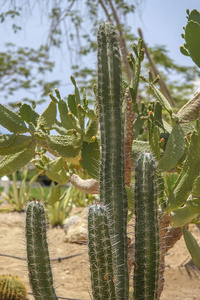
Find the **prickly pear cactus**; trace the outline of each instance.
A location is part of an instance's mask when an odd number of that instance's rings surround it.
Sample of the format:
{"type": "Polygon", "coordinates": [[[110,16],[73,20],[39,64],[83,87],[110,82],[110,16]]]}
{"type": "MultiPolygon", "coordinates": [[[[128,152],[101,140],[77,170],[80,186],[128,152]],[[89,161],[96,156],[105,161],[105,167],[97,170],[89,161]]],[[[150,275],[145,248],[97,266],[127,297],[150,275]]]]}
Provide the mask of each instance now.
{"type": "Polygon", "coordinates": [[[184,46],[181,46],[180,49],[183,55],[190,56],[197,66],[200,67],[200,56],[199,52],[200,44],[200,13],[196,9],[191,11],[187,10],[188,17],[187,15],[188,21],[186,27],[184,27],[185,33],[181,35],[185,40],[184,46]]]}
{"type": "Polygon", "coordinates": [[[18,276],[6,275],[0,275],[0,299],[3,300],[25,300],[27,295],[27,289],[24,283],[18,276]]]}

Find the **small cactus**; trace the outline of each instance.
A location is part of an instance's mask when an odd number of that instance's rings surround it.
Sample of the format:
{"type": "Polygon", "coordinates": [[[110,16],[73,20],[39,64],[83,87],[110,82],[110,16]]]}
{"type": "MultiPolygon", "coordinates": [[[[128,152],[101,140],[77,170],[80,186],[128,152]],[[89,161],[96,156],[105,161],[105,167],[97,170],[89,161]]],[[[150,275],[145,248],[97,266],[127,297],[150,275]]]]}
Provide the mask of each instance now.
{"type": "Polygon", "coordinates": [[[25,300],[27,295],[27,289],[24,283],[18,276],[6,275],[0,275],[0,299],[3,300],[25,300]]]}
{"type": "Polygon", "coordinates": [[[139,157],[136,164],[135,173],[135,217],[136,215],[135,224],[135,259],[134,282],[134,300],[150,300],[157,299],[157,290],[159,275],[159,225],[157,217],[157,204],[156,167],[154,158],[150,152],[144,152],[139,157]]]}
{"type": "Polygon", "coordinates": [[[107,213],[105,206],[94,205],[89,208],[88,221],[88,240],[89,255],[91,275],[91,279],[93,296],[95,300],[103,300],[107,299],[112,300],[116,300],[115,296],[114,277],[112,263],[112,252],[111,247],[109,230],[108,226],[107,213]]]}
{"type": "Polygon", "coordinates": [[[53,280],[51,268],[50,263],[48,247],[46,233],[46,226],[45,211],[43,205],[38,201],[33,201],[28,204],[26,216],[26,229],[25,227],[26,235],[27,259],[28,263],[29,277],[30,284],[32,288],[34,296],[36,300],[56,300],[58,299],[55,293],[53,285],[53,280]]]}

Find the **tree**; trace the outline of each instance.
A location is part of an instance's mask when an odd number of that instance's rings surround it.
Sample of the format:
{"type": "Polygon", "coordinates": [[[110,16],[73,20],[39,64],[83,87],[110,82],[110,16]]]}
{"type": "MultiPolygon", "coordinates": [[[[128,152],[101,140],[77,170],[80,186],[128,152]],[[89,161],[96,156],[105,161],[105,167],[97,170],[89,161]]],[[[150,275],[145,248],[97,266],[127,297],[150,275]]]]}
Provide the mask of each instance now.
{"type": "MultiPolygon", "coordinates": [[[[5,72],[6,67],[5,63],[1,77],[3,83],[4,71],[7,80],[6,89],[4,95],[8,95],[8,87],[13,83],[12,72],[16,72],[20,77],[18,84],[14,84],[14,90],[21,88],[31,89],[40,87],[42,97],[52,89],[53,85],[59,86],[59,82],[48,83],[34,76],[34,64],[37,68],[37,63],[40,62],[40,68],[44,73],[53,69],[53,63],[49,61],[48,57],[52,47],[60,48],[67,44],[67,49],[75,58],[72,63],[72,67],[73,75],[76,77],[80,87],[86,87],[88,91],[92,91],[93,84],[96,80],[96,69],[86,66],[80,67],[85,58],[96,51],[96,34],[98,25],[103,21],[107,20],[113,23],[118,33],[118,41],[121,49],[124,68],[124,77],[129,83],[131,79],[130,68],[126,57],[131,50],[131,44],[137,39],[132,33],[129,24],[126,22],[127,16],[135,13],[139,5],[137,1],[113,0],[108,0],[104,1],[100,0],[95,1],[91,0],[80,1],[70,0],[66,1],[60,0],[51,1],[47,0],[42,2],[37,1],[33,5],[30,0],[25,3],[20,0],[14,2],[10,0],[1,5],[6,11],[0,15],[1,22],[5,22],[8,17],[14,19],[22,17],[22,12],[31,16],[31,12],[37,4],[42,16],[49,19],[49,26],[47,39],[40,49],[33,54],[41,56],[39,61],[32,62],[26,51],[21,53],[22,59],[17,57],[16,60],[19,64],[17,69],[14,61],[10,61],[12,73],[5,72]],[[20,64],[24,61],[30,61],[30,65],[21,69],[20,64]],[[26,77],[28,73],[28,80],[26,77]]],[[[194,78],[200,74],[196,67],[191,68],[187,68],[177,65],[168,55],[166,48],[163,45],[155,48],[146,47],[148,53],[145,65],[144,75],[146,75],[147,69],[152,68],[152,62],[156,63],[160,73],[164,81],[160,80],[160,83],[166,82],[165,89],[168,89],[169,98],[179,101],[183,99],[183,94],[186,98],[188,93],[192,94],[194,87],[193,82],[194,78]],[[177,82],[173,82],[169,81],[169,73],[174,75],[173,77],[178,78],[177,82]]],[[[15,33],[23,29],[13,21],[12,27],[15,33]]],[[[12,55],[18,52],[17,48],[13,49],[12,55]]],[[[11,86],[9,92],[13,93],[13,86],[11,86]]],[[[4,63],[5,52],[2,54],[4,63]]],[[[145,96],[149,92],[145,89],[145,96]]],[[[161,83],[161,90],[164,91],[161,83]]],[[[32,48],[28,51],[34,51],[32,48]]],[[[153,72],[154,76],[158,75],[153,72]]]]}

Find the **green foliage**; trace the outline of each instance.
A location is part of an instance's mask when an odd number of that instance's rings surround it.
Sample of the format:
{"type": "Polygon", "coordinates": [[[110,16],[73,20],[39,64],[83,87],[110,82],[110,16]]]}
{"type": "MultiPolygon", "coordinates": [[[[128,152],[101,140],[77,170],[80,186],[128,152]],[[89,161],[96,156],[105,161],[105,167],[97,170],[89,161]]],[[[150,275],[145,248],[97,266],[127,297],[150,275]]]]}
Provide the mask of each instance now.
{"type": "Polygon", "coordinates": [[[37,180],[40,173],[36,173],[29,181],[27,187],[27,185],[28,165],[25,165],[22,175],[22,179],[19,188],[18,186],[16,173],[13,173],[12,176],[13,183],[12,186],[12,192],[10,191],[8,195],[4,193],[4,192],[0,194],[3,196],[3,201],[6,200],[13,208],[15,210],[20,212],[23,211],[27,203],[30,198],[32,193],[32,189],[33,185],[36,181],[37,180]]]}
{"type": "Polygon", "coordinates": [[[27,289],[24,283],[18,276],[6,275],[0,275],[0,299],[3,300],[26,300],[27,298],[27,289]]]}
{"type": "Polygon", "coordinates": [[[196,240],[193,236],[187,229],[185,226],[183,229],[184,239],[188,249],[192,258],[194,263],[199,267],[200,267],[200,248],[196,240]]]}
{"type": "Polygon", "coordinates": [[[190,11],[192,12],[187,11],[188,15],[188,21],[186,27],[184,28],[185,32],[182,36],[185,40],[185,44],[180,48],[183,55],[190,56],[197,66],[200,67],[200,56],[199,52],[200,44],[200,13],[196,10],[190,11]]]}
{"type": "Polygon", "coordinates": [[[0,176],[7,175],[13,173],[17,171],[26,165],[35,155],[35,146],[36,146],[34,142],[30,142],[28,146],[23,150],[14,154],[8,155],[3,158],[0,163],[0,176]]]}
{"type": "MultiPolygon", "coordinates": [[[[1,81],[0,85],[1,97],[8,99],[9,96],[16,95],[18,91],[22,90],[29,91],[29,90],[34,91],[35,89],[40,96],[37,100],[38,103],[42,103],[45,99],[43,97],[49,93],[54,86],[59,84],[59,81],[48,82],[48,84],[44,79],[44,74],[53,70],[54,63],[48,60],[47,47],[43,46],[36,50],[32,48],[26,47],[21,47],[17,48],[14,44],[10,43],[5,45],[7,50],[4,52],[0,52],[0,77],[1,81]]],[[[34,98],[25,98],[23,100],[31,103],[37,99],[34,98]]]]}
{"type": "Polygon", "coordinates": [[[162,157],[159,161],[159,166],[158,164],[159,169],[163,171],[167,171],[174,167],[174,165],[176,165],[181,157],[182,157],[184,153],[185,147],[184,133],[181,127],[176,123],[172,130],[167,142],[166,146],[165,151],[162,157]]]}
{"type": "MultiPolygon", "coordinates": [[[[49,216],[50,222],[52,226],[63,226],[64,224],[65,219],[67,218],[71,210],[73,205],[75,205],[75,204],[72,199],[73,195],[73,187],[69,187],[66,192],[65,191],[61,197],[59,192],[55,195],[54,193],[54,196],[52,190],[50,192],[47,199],[48,205],[47,207],[49,212],[49,216]],[[50,197],[52,197],[54,201],[52,202],[54,203],[50,203],[50,197]]],[[[52,182],[53,187],[52,185],[51,189],[56,189],[55,188],[52,182]]]]}

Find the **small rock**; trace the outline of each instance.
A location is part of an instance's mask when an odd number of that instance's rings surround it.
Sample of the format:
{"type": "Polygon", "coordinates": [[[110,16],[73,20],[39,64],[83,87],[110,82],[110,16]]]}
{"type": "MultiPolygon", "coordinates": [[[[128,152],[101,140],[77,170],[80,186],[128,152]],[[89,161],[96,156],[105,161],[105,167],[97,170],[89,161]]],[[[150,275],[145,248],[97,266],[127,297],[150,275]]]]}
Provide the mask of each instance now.
{"type": "Polygon", "coordinates": [[[78,244],[86,243],[87,241],[88,236],[87,229],[87,219],[88,209],[84,209],[84,212],[80,215],[78,216],[76,215],[68,219],[68,220],[64,226],[64,230],[66,234],[65,239],[66,237],[66,242],[73,243],[80,243],[78,244]]]}

